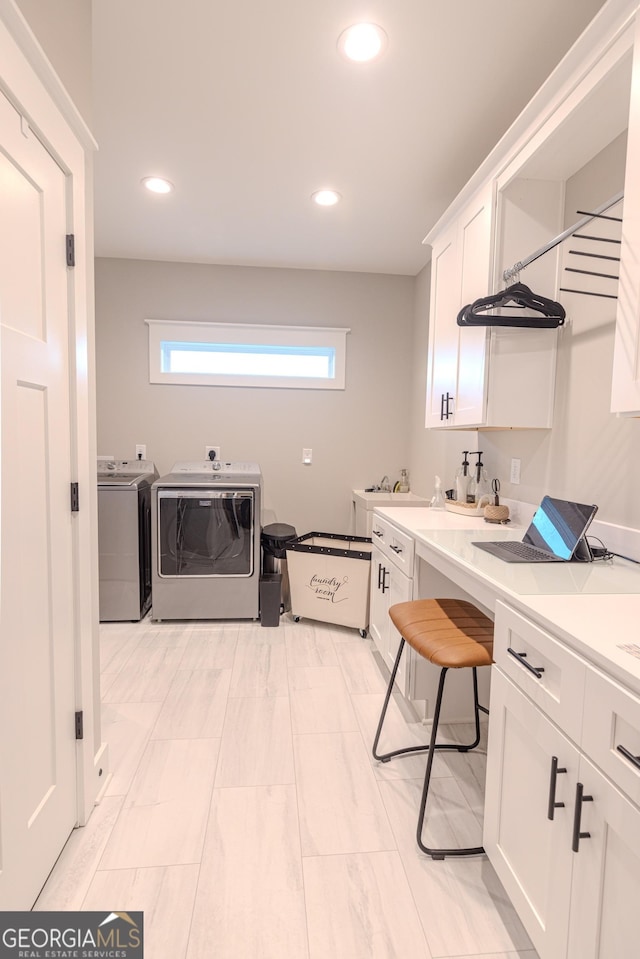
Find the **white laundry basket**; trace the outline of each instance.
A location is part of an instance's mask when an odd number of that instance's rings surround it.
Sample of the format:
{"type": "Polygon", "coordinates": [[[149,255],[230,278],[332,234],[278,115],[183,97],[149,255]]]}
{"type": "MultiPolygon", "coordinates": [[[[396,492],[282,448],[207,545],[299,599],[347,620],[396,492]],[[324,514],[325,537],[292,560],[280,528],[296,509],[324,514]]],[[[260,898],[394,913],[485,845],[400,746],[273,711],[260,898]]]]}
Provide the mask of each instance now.
{"type": "Polygon", "coordinates": [[[302,616],[325,622],[357,628],[362,636],[366,636],[369,619],[370,568],[372,543],[370,538],[318,532],[310,532],[287,543],[286,547],[291,595],[291,610],[296,623],[302,616]]]}

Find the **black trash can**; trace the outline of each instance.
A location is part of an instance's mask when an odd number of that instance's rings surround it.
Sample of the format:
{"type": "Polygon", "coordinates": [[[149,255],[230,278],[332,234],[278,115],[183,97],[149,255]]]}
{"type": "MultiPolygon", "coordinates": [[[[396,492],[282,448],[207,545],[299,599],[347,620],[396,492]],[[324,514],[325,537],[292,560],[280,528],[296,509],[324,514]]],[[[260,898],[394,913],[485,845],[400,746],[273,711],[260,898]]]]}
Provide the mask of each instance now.
{"type": "Polygon", "coordinates": [[[280,607],[282,611],[290,610],[291,606],[289,580],[287,567],[286,544],[297,538],[296,530],[293,526],[282,523],[274,523],[264,527],[261,534],[262,556],[262,572],[263,576],[279,574],[281,579],[280,607]]]}

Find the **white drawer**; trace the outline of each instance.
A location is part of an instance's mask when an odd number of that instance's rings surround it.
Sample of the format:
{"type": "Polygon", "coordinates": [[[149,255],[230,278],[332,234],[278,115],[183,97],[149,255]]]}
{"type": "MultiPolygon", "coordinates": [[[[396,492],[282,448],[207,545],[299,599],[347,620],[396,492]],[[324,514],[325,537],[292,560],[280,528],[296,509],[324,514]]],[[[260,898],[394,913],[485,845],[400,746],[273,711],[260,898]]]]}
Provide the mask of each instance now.
{"type": "Polygon", "coordinates": [[[409,534],[404,532],[385,519],[374,515],[372,527],[372,540],[390,561],[397,567],[403,570],[404,574],[412,578],[413,574],[414,552],[414,538],[409,534]]]}
{"type": "Polygon", "coordinates": [[[545,631],[503,603],[497,601],[495,610],[494,660],[501,670],[554,722],[576,743],[580,742],[583,712],[586,663],[545,631]]]}
{"type": "Polygon", "coordinates": [[[588,667],[586,672],[585,701],[582,742],[582,749],[589,757],[632,801],[640,806],[640,699],[593,668],[588,667]]]}

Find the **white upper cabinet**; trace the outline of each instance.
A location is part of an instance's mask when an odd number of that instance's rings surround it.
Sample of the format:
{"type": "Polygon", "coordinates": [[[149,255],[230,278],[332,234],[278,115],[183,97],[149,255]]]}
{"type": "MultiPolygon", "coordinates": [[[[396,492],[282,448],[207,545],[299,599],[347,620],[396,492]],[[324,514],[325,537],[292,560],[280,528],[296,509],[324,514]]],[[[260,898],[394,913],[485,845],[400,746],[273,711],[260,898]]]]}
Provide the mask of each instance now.
{"type": "MultiPolygon", "coordinates": [[[[432,267],[426,417],[427,428],[551,428],[553,421],[558,346],[571,334],[572,317],[581,317],[586,303],[598,303],[587,283],[584,296],[562,289],[576,285],[582,271],[565,274],[562,244],[554,246],[516,275],[506,281],[503,274],[551,242],[581,218],[566,207],[567,183],[628,130],[626,174],[621,173],[612,193],[610,182],[584,199],[587,211],[601,206],[624,191],[624,205],[612,400],[612,411],[640,416],[640,177],[640,27],[636,27],[637,1],[609,0],[424,241],[432,246],[432,267]],[[493,326],[457,327],[457,314],[463,306],[520,280],[543,297],[561,302],[567,313],[566,326],[552,329],[493,326]],[[565,275],[575,276],[574,282],[562,281],[565,275]]],[[[609,273],[594,259],[591,269],[609,273]]]]}
{"type": "Polygon", "coordinates": [[[462,328],[457,325],[457,316],[461,307],[489,291],[490,278],[493,200],[493,186],[489,183],[471,202],[433,244],[426,427],[460,427],[479,424],[484,419],[486,345],[486,328],[462,328]]]}

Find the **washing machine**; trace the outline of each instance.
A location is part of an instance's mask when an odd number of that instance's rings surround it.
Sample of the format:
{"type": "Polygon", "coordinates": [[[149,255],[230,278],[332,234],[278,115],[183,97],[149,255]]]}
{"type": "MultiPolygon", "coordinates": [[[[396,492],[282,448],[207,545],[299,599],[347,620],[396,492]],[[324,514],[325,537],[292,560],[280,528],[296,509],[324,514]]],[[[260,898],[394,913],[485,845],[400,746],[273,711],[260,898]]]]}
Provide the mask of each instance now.
{"type": "Polygon", "coordinates": [[[153,462],[142,460],[98,460],[98,538],[99,560],[99,621],[138,621],[147,613],[151,603],[151,485],[159,475],[153,462]]]}
{"type": "Polygon", "coordinates": [[[160,477],[152,484],[152,616],[153,620],[229,619],[259,619],[260,544],[262,475],[257,463],[222,461],[176,462],[169,474],[160,477]]]}

